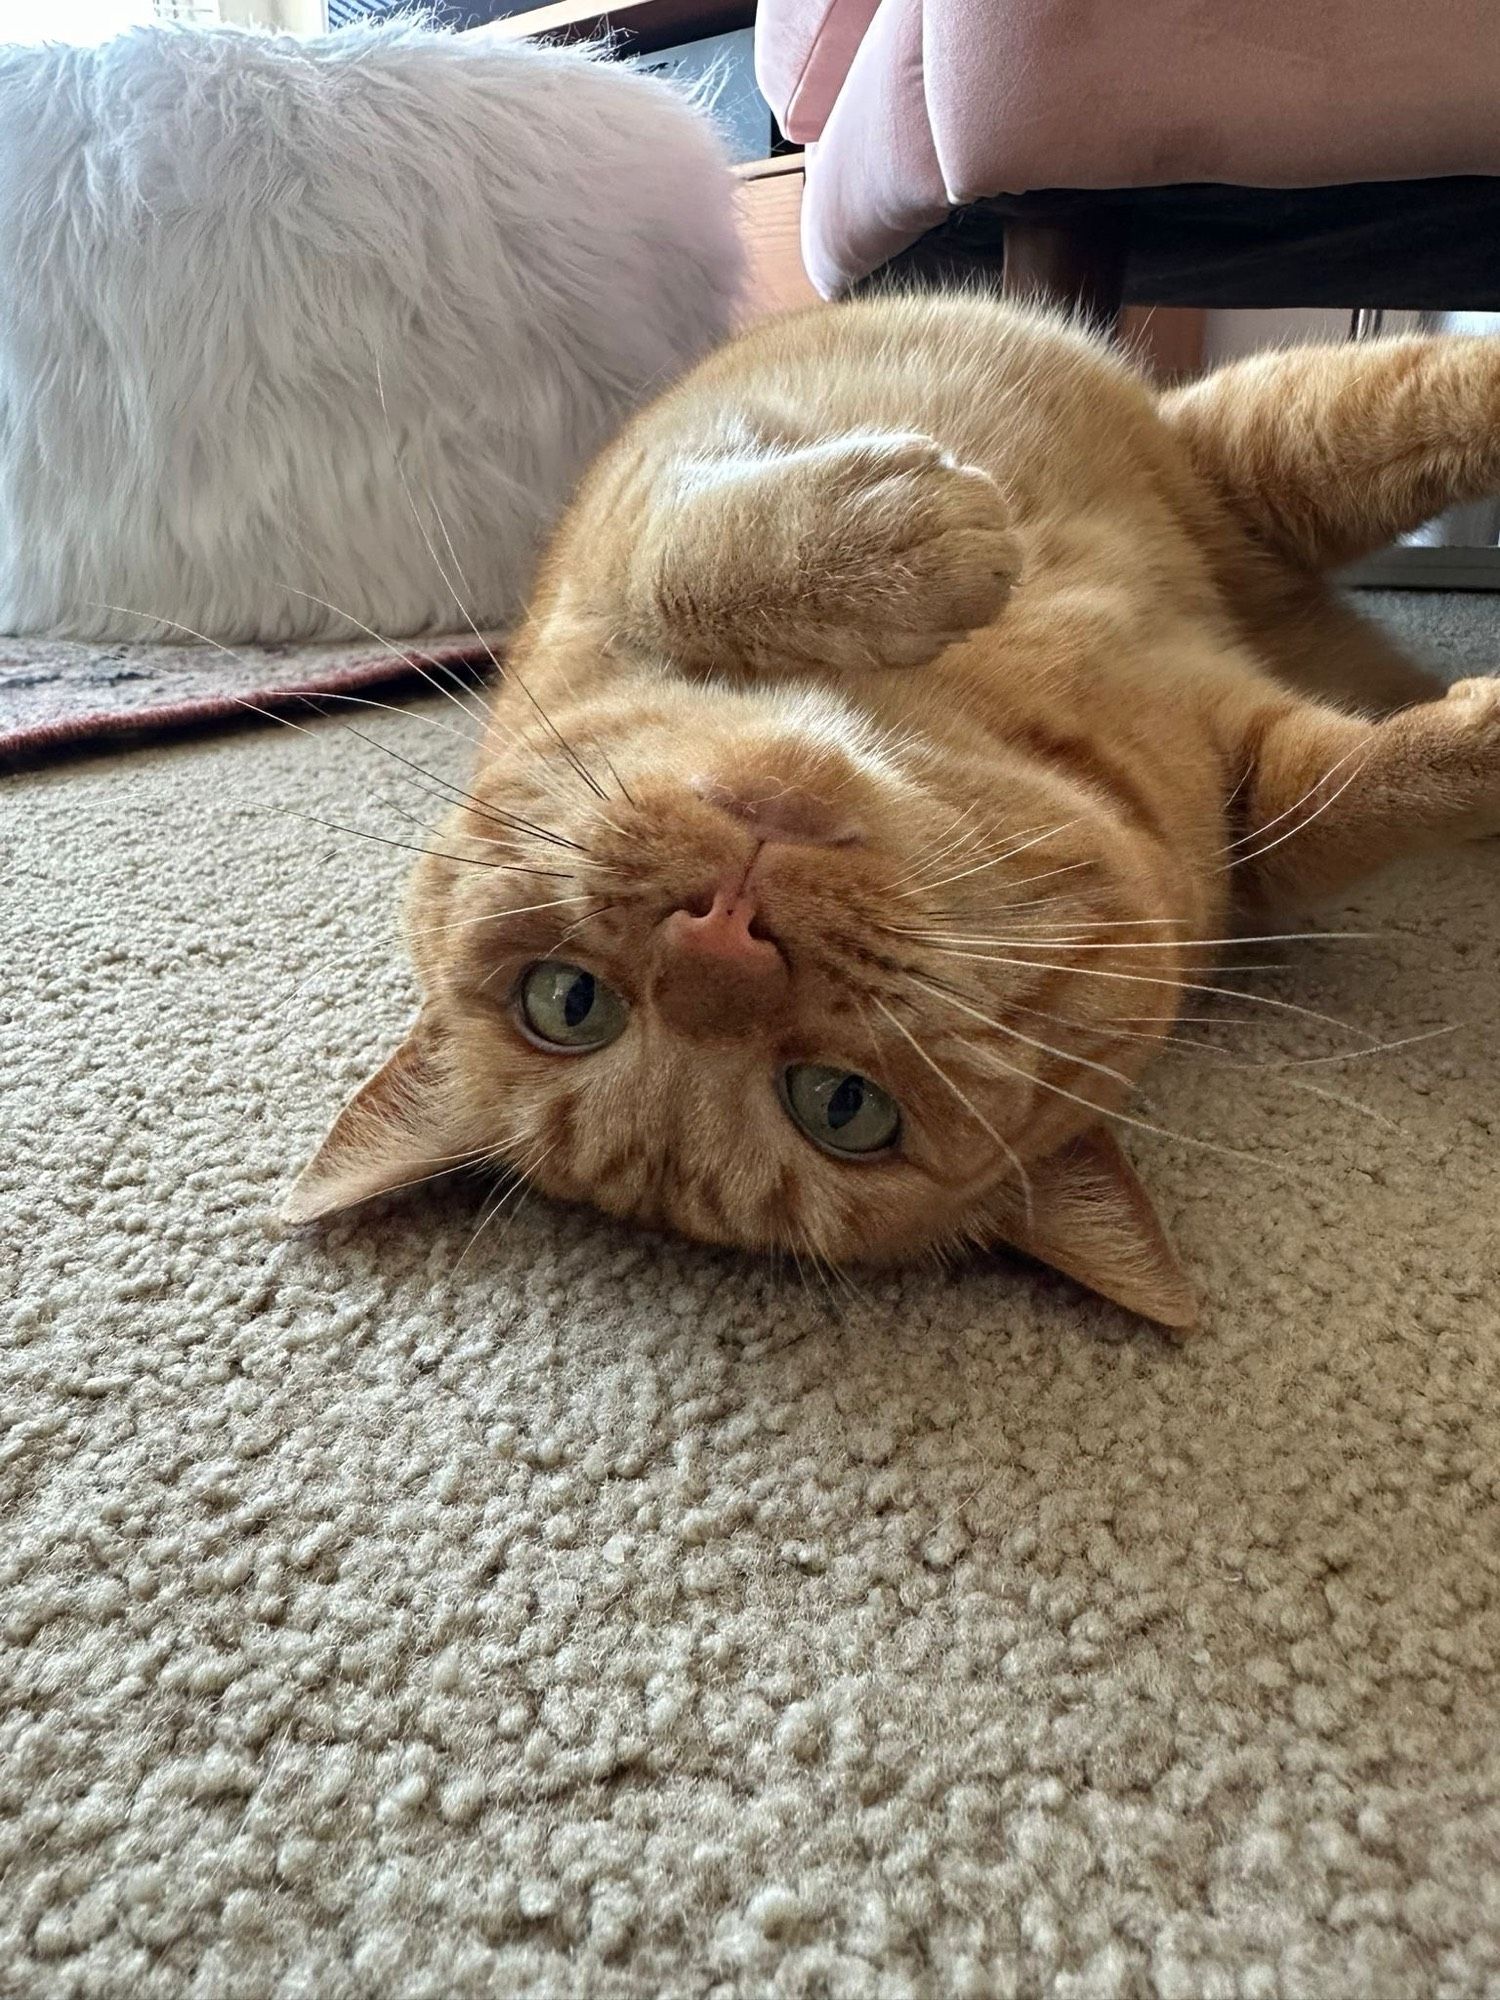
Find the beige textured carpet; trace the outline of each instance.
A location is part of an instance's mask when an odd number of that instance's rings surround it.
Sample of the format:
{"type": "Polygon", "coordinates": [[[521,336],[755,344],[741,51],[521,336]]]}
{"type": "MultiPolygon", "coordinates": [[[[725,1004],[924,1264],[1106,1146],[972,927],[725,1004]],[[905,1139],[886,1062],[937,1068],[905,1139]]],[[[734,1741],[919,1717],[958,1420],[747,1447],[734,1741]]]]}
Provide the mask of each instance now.
{"type": "MultiPolygon", "coordinates": [[[[403,834],[376,799],[389,780],[359,744],[326,723],[39,772],[3,786],[0,1498],[0,1992],[33,2000],[450,2000],[450,1996],[829,1996],[829,2000],[1492,2000],[1500,1990],[1500,851],[1471,849],[1364,895],[1348,920],[1394,933],[1377,947],[1308,949],[1264,989],[1396,1037],[1457,1020],[1462,1033],[1347,1068],[1233,1070],[1185,1057],[1158,1094],[1179,1124],[1280,1157],[1300,1179],[1156,1142],[1137,1148],[1212,1299],[1204,1337],[1182,1351],[1018,1265],[881,1279],[841,1311],[760,1269],[532,1204],[463,1254],[479,1209],[471,1191],[429,1198],[313,1240],[279,1240],[269,1214],[334,1103],[397,1031],[409,993],[388,939],[402,854],[240,808],[288,806],[403,834]],[[1295,1076],[1366,1102],[1387,1124],[1292,1087],[1295,1076]]],[[[1246,1058],[1324,1052],[1338,1039],[1285,1017],[1271,1032],[1224,1031],[1246,1058]]],[[[458,752],[421,714],[383,726],[411,754],[458,752]]]]}

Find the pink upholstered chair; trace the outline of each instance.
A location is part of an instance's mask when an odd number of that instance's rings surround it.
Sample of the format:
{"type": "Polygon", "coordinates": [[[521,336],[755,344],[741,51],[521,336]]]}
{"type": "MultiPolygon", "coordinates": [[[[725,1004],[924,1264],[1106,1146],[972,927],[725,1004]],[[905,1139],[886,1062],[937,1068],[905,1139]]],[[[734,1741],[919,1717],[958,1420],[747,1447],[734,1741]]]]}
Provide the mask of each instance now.
{"type": "Polygon", "coordinates": [[[1124,299],[1196,305],[1368,304],[1449,310],[1500,306],[1500,180],[1500,78],[1500,18],[1493,0],[1178,0],[816,0],[758,0],[757,57],[761,85],[788,137],[807,146],[802,248],[811,280],[830,297],[884,269],[973,265],[1005,255],[1007,283],[1085,298],[1104,313],[1124,299]]]}

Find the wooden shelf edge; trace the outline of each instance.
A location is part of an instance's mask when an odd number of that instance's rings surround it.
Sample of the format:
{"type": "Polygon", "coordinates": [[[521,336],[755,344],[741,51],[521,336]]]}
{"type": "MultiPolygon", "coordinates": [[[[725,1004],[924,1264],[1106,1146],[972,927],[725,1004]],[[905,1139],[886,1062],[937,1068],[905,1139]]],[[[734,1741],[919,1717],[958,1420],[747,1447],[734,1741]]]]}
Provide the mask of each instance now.
{"type": "Polygon", "coordinates": [[[804,154],[798,151],[758,160],[733,164],[732,171],[736,177],[745,180],[758,180],[791,173],[802,174],[804,167],[804,154]]]}

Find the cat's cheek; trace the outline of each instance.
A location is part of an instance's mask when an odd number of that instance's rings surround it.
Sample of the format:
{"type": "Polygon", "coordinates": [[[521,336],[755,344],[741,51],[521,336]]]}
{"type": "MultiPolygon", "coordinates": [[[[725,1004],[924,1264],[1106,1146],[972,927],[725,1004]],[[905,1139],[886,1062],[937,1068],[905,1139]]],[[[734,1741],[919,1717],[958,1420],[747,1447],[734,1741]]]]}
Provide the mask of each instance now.
{"type": "Polygon", "coordinates": [[[818,1172],[804,1180],[797,1221],[837,1261],[870,1270],[911,1264],[935,1251],[946,1252],[965,1248],[962,1220],[974,1207],[980,1188],[950,1181],[939,1183],[922,1166],[900,1160],[859,1164],[820,1163],[818,1172]]]}

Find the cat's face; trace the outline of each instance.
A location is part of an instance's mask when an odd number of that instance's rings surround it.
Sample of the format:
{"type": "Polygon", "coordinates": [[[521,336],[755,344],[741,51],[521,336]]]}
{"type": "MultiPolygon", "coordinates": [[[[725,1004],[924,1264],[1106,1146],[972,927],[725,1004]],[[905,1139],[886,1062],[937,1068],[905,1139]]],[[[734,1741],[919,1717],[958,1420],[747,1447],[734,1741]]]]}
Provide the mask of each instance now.
{"type": "MultiPolygon", "coordinates": [[[[299,1187],[293,1214],[318,1215],[473,1155],[519,1167],[542,1191],[710,1241],[844,1262],[891,1261],[1005,1238],[1101,1284],[1051,1239],[1056,1161],[1116,1183],[1124,1161],[1085,1138],[1124,1097],[1176,1002],[1165,892],[1129,828],[1019,754],[1012,770],[927,740],[883,738],[837,697],[815,690],[742,694],[662,686],[566,711],[566,747],[533,717],[493,749],[414,880],[407,925],[427,1002],[408,1042],[347,1110],[299,1187]]],[[[1129,1301],[1171,1318],[1161,1298],[1129,1301]]]]}

